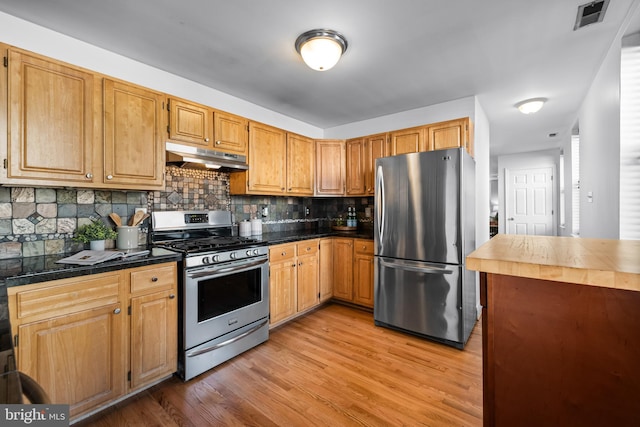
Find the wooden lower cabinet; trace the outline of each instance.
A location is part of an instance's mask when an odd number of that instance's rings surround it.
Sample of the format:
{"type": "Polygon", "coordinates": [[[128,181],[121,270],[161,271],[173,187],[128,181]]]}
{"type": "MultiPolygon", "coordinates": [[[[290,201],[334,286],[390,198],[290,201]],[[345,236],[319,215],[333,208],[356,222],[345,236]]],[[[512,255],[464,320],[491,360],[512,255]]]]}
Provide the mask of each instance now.
{"type": "Polygon", "coordinates": [[[333,238],[333,265],[334,269],[333,296],[334,298],[370,308],[373,308],[373,241],[365,239],[333,238]]]}
{"type": "Polygon", "coordinates": [[[330,299],[333,295],[333,238],[321,238],[319,245],[319,298],[321,303],[330,299]]]}
{"type": "Polygon", "coordinates": [[[374,303],[373,290],[374,276],[374,261],[373,240],[354,239],[354,263],[353,272],[354,276],[353,303],[372,308],[374,303]]]}
{"type": "Polygon", "coordinates": [[[295,243],[291,243],[271,246],[269,250],[270,258],[269,274],[270,324],[274,325],[293,316],[296,312],[297,303],[295,243]]]}
{"type": "Polygon", "coordinates": [[[270,322],[272,326],[287,320],[320,304],[319,279],[319,253],[320,239],[311,239],[298,242],[270,246],[270,322]]]}
{"type": "Polygon", "coordinates": [[[353,289],[353,238],[333,238],[333,298],[349,301],[352,301],[353,289]]]}
{"type": "Polygon", "coordinates": [[[54,403],[69,404],[71,420],[100,408],[129,393],[175,372],[177,352],[177,267],[175,262],[8,288],[9,308],[19,370],[34,378],[46,391],[54,403]],[[134,274],[148,272],[149,281],[162,287],[156,289],[153,285],[141,286],[142,291],[129,293],[128,284],[134,282],[134,274]],[[132,311],[129,317],[129,303],[132,311]],[[131,382],[126,381],[131,374],[131,382]]]}

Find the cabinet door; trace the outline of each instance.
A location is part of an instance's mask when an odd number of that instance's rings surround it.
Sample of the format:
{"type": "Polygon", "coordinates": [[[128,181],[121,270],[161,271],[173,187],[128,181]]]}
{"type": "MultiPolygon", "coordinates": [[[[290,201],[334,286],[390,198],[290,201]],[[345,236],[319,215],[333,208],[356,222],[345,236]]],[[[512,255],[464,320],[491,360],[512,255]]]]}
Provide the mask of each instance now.
{"type": "Polygon", "coordinates": [[[362,138],[346,140],[346,195],[365,195],[366,191],[365,186],[365,158],[364,139],[362,138]]]}
{"type": "Polygon", "coordinates": [[[217,150],[246,156],[248,152],[248,119],[221,111],[215,111],[213,115],[214,119],[214,149],[217,150]]]}
{"type": "Polygon", "coordinates": [[[345,142],[341,140],[320,140],[316,142],[316,188],[315,195],[321,196],[324,195],[345,195],[345,162],[345,142]]]}
{"type": "Polygon", "coordinates": [[[286,133],[280,129],[254,122],[250,122],[249,127],[249,164],[247,188],[251,194],[268,194],[273,195],[284,194],[286,183],[286,133]]]}
{"type": "Polygon", "coordinates": [[[212,110],[205,106],[175,98],[169,98],[169,139],[176,142],[184,143],[198,147],[211,148],[212,123],[213,117],[212,110]]]}
{"type": "Polygon", "coordinates": [[[274,245],[269,249],[270,257],[270,267],[269,271],[270,275],[269,285],[270,289],[270,324],[274,325],[292,316],[296,313],[297,301],[296,277],[297,267],[295,253],[295,244],[274,245]]]}
{"type": "Polygon", "coordinates": [[[391,148],[392,152],[391,155],[395,155],[418,152],[427,150],[427,146],[425,136],[425,127],[417,127],[415,128],[405,129],[391,132],[391,148]]]}
{"type": "Polygon", "coordinates": [[[101,307],[51,319],[23,325],[18,327],[20,351],[19,356],[19,369],[36,380],[49,395],[54,404],[70,404],[70,416],[73,417],[97,407],[123,395],[125,391],[126,363],[124,324],[125,316],[121,311],[119,304],[110,304],[101,307]]]}
{"type": "Polygon", "coordinates": [[[353,239],[343,238],[334,238],[333,243],[333,265],[334,269],[333,282],[333,297],[349,301],[353,301],[353,239]]]}
{"type": "Polygon", "coordinates": [[[333,296],[333,238],[320,239],[319,250],[319,284],[320,302],[323,302],[329,299],[333,296]]]}
{"type": "Polygon", "coordinates": [[[387,154],[388,135],[386,133],[382,134],[374,135],[366,138],[365,143],[365,191],[367,195],[374,195],[375,179],[375,160],[386,156],[387,154]]]}
{"type": "Polygon", "coordinates": [[[313,140],[302,136],[288,133],[287,138],[287,193],[299,195],[313,195],[314,189],[315,167],[315,144],[313,140]]]}
{"type": "Polygon", "coordinates": [[[10,138],[8,143],[7,164],[2,177],[3,182],[40,185],[46,183],[53,185],[91,186],[101,175],[101,170],[93,169],[100,164],[94,164],[94,147],[101,145],[99,113],[101,111],[99,78],[90,72],[23,51],[11,48],[8,53],[8,127],[10,138]]]}
{"type": "Polygon", "coordinates": [[[297,244],[297,264],[298,268],[297,277],[297,311],[299,312],[310,308],[319,304],[318,274],[319,272],[318,253],[319,239],[305,241],[297,244]]]}
{"type": "Polygon", "coordinates": [[[134,389],[171,374],[177,370],[177,299],[174,289],[131,298],[131,388],[134,389]]]}
{"type": "Polygon", "coordinates": [[[373,276],[374,270],[373,241],[361,240],[356,239],[354,242],[354,283],[353,302],[362,305],[369,307],[373,307],[374,299],[374,294],[373,290],[374,280],[373,276]]]}
{"type": "Polygon", "coordinates": [[[468,134],[468,118],[437,123],[429,126],[427,131],[428,135],[428,141],[429,149],[436,150],[451,148],[464,147],[473,156],[472,149],[470,150],[468,134]]]}
{"type": "Polygon", "coordinates": [[[164,183],[165,151],[164,147],[163,128],[165,124],[164,105],[164,95],[135,85],[104,79],[104,166],[104,183],[119,188],[149,189],[162,188],[164,183]]]}

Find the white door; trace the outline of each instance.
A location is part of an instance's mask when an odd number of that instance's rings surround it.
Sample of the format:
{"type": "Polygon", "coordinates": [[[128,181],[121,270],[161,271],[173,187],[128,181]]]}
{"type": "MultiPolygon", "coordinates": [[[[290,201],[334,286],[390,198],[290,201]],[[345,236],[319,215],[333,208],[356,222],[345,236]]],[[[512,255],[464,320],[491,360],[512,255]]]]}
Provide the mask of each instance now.
{"type": "Polygon", "coordinates": [[[505,233],[510,234],[541,235],[556,235],[554,208],[555,201],[553,177],[555,167],[551,167],[523,169],[505,169],[505,191],[506,195],[505,206],[505,233]]]}

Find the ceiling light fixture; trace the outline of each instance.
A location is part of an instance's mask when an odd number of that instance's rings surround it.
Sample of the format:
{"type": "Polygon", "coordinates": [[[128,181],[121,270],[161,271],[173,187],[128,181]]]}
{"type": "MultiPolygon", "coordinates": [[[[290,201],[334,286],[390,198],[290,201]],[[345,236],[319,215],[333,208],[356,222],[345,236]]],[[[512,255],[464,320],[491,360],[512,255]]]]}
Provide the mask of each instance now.
{"type": "Polygon", "coordinates": [[[547,100],[546,98],[532,98],[534,99],[529,99],[521,102],[515,105],[523,114],[530,114],[535,113],[541,109],[543,105],[547,100]]]}
{"type": "Polygon", "coordinates": [[[316,29],[305,32],[296,39],[295,45],[296,51],[300,54],[304,61],[310,68],[320,71],[325,71],[330,69],[338,62],[342,55],[347,49],[348,44],[343,35],[335,31],[326,29],[316,29]]]}

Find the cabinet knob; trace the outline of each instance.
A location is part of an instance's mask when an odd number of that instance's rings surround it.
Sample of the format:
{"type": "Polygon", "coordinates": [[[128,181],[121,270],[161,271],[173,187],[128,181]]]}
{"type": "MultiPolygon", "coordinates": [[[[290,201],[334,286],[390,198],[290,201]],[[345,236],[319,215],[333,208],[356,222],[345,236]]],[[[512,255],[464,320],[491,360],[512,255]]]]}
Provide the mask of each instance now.
{"type": "Polygon", "coordinates": [[[286,251],[283,251],[281,254],[281,256],[285,256],[286,255],[286,251]]]}
{"type": "Polygon", "coordinates": [[[106,178],[107,180],[111,180],[113,179],[113,175],[107,175],[106,178]]]}
{"type": "Polygon", "coordinates": [[[209,142],[209,138],[207,137],[205,138],[204,139],[205,142],[209,142]]]}
{"type": "Polygon", "coordinates": [[[154,277],[151,278],[152,283],[153,282],[157,282],[158,280],[158,278],[154,276],[154,277]]]}
{"type": "Polygon", "coordinates": [[[93,174],[90,172],[89,172],[84,176],[88,179],[92,179],[93,178],[93,174]]]}
{"type": "Polygon", "coordinates": [[[169,297],[169,299],[174,299],[175,298],[175,294],[170,294],[169,297]]]}
{"type": "Polygon", "coordinates": [[[296,264],[295,263],[291,265],[293,269],[294,268],[296,267],[296,264]]]}
{"type": "Polygon", "coordinates": [[[121,309],[119,308],[115,308],[117,309],[114,309],[113,313],[115,314],[119,314],[121,311],[121,309]]]}
{"type": "Polygon", "coordinates": [[[220,139],[219,141],[218,139],[215,143],[216,145],[220,145],[221,143],[220,139]]]}

